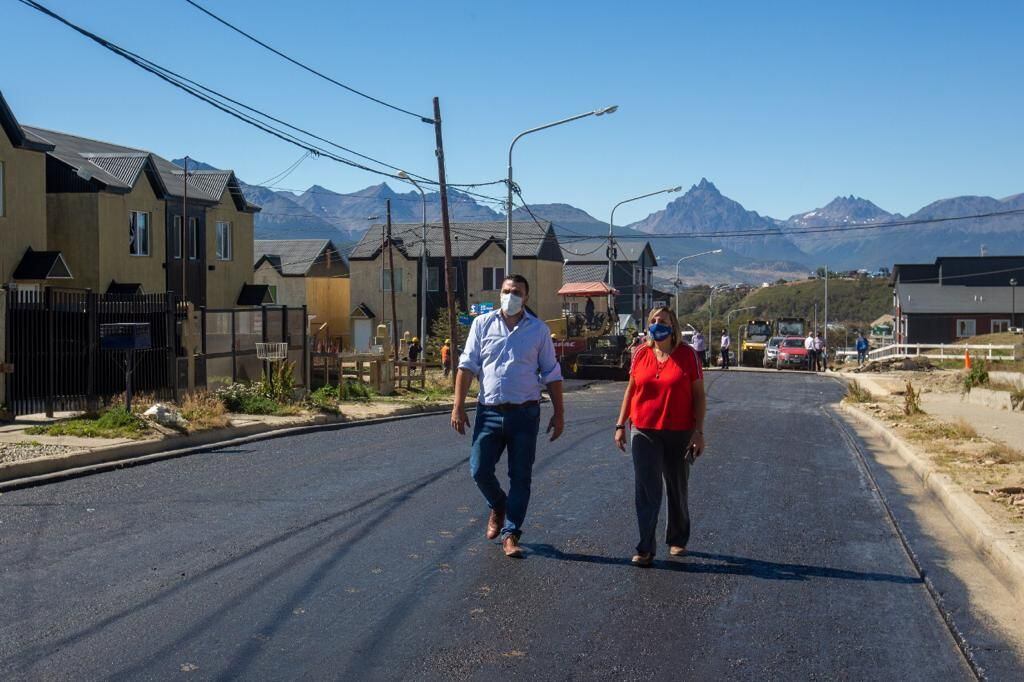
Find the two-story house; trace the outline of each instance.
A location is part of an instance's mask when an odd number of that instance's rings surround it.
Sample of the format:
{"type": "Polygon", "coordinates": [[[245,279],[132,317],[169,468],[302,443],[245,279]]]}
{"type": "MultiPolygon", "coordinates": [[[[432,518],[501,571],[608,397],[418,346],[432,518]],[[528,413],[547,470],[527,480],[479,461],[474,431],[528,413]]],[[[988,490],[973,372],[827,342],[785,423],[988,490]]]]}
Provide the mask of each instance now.
{"type": "Polygon", "coordinates": [[[980,335],[1007,331],[1010,327],[1021,326],[1024,315],[1018,308],[1024,308],[1016,296],[1016,285],[1024,282],[1024,256],[938,257],[933,264],[895,264],[890,282],[893,286],[895,317],[895,339],[897,343],[949,343],[980,335]]]}
{"type": "MultiPolygon", "coordinates": [[[[398,224],[392,226],[397,337],[408,329],[422,337],[421,297],[426,296],[428,327],[446,305],[443,232],[440,223],[427,224],[426,243],[426,286],[423,282],[424,241],[421,224],[398,224]]],[[[505,275],[505,222],[485,222],[481,223],[451,223],[454,292],[459,310],[469,311],[473,304],[498,303],[501,285],[505,275]]],[[[369,229],[349,255],[351,288],[353,345],[357,350],[367,347],[377,324],[391,324],[391,269],[383,227],[377,224],[369,229]]],[[[530,307],[539,318],[548,320],[560,317],[560,302],[557,293],[562,283],[562,257],[557,238],[550,222],[517,222],[513,223],[513,268],[530,282],[530,307]]]]}
{"type": "Polygon", "coordinates": [[[71,275],[60,251],[48,251],[46,212],[46,154],[54,147],[22,128],[0,92],[0,285],[14,285],[24,287],[36,287],[42,283],[65,283],[71,275]]]}
{"type": "Polygon", "coordinates": [[[653,271],[657,264],[655,255],[649,242],[641,239],[617,239],[612,281],[608,277],[608,242],[604,239],[588,239],[564,243],[561,247],[564,261],[564,279],[566,283],[604,282],[619,292],[613,304],[622,330],[631,325],[643,327],[644,314],[652,308],[654,303],[653,271]]]}
{"type": "Polygon", "coordinates": [[[74,276],[68,285],[102,292],[123,293],[175,291],[199,306],[222,308],[235,306],[246,284],[252,283],[253,214],[260,209],[247,202],[232,171],[190,171],[186,190],[183,169],[151,152],[45,129],[26,127],[29,132],[52,146],[46,157],[46,217],[49,249],[62,250],[74,276]],[[187,206],[188,226],[183,228],[183,204],[187,206]]]}
{"type": "Polygon", "coordinates": [[[267,285],[272,303],[294,307],[306,305],[312,334],[317,342],[324,341],[341,348],[351,346],[349,323],[350,317],[350,281],[348,264],[332,241],[323,239],[300,239],[296,240],[256,240],[254,247],[254,279],[256,284],[267,285]]]}

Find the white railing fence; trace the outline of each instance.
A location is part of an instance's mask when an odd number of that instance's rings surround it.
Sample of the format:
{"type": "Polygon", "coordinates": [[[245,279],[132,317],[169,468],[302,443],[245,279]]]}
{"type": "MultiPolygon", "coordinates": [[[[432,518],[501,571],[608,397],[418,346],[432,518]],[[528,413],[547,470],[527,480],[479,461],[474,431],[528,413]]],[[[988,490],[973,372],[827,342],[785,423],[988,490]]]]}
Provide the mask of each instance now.
{"type": "MultiPolygon", "coordinates": [[[[964,355],[969,352],[973,358],[994,361],[1012,361],[1014,357],[1014,345],[1010,344],[893,344],[870,350],[867,357],[871,360],[877,360],[895,357],[904,357],[919,356],[931,359],[946,360],[963,359],[964,355]]],[[[840,350],[835,353],[840,357],[856,357],[856,350],[840,350]]]]}

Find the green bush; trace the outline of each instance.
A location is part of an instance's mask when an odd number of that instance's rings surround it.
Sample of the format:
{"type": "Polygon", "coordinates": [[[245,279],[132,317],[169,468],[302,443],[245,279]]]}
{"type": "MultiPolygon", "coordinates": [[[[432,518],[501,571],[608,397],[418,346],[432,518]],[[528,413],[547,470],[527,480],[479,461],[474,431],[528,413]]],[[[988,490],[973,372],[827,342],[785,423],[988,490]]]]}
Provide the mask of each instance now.
{"type": "Polygon", "coordinates": [[[216,397],[222,402],[228,411],[241,414],[268,415],[277,413],[280,408],[280,404],[267,395],[261,382],[253,383],[243,383],[239,382],[222,387],[215,392],[216,397]]]}
{"type": "Polygon", "coordinates": [[[76,418],[28,428],[25,432],[30,435],[69,436],[101,438],[140,438],[149,431],[145,420],[127,411],[124,406],[117,406],[103,412],[97,416],[76,418]]]}
{"type": "Polygon", "coordinates": [[[328,384],[310,393],[308,397],[308,402],[310,406],[322,412],[334,414],[338,413],[338,403],[340,400],[340,395],[337,387],[328,384]]]}
{"type": "Polygon", "coordinates": [[[973,365],[971,369],[967,371],[963,379],[963,385],[962,392],[965,394],[970,392],[972,388],[989,384],[989,376],[986,362],[980,361],[973,365]]]}
{"type": "Polygon", "coordinates": [[[364,383],[356,380],[347,379],[342,383],[341,400],[354,401],[370,401],[376,394],[371,387],[364,383]]]}

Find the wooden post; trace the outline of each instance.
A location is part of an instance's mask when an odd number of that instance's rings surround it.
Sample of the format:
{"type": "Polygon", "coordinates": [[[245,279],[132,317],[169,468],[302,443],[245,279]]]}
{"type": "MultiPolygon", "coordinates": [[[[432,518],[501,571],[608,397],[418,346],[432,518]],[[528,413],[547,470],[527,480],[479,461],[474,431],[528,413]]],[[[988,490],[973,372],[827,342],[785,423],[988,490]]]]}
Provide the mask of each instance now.
{"type": "Polygon", "coordinates": [[[452,340],[450,360],[452,364],[451,383],[454,391],[456,377],[455,362],[455,356],[458,340],[458,334],[452,272],[453,265],[449,213],[443,145],[441,112],[438,98],[434,96],[433,101],[436,147],[436,154],[438,165],[438,177],[444,249],[444,261],[445,283],[449,322],[449,336],[452,340]]]}

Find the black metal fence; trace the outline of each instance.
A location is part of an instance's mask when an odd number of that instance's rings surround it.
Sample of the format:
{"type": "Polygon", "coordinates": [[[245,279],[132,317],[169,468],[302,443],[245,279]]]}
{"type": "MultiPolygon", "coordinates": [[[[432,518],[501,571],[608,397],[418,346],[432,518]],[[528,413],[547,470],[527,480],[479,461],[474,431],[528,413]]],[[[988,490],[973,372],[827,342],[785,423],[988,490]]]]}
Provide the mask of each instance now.
{"type": "Polygon", "coordinates": [[[308,316],[306,307],[265,306],[260,308],[215,309],[201,308],[201,353],[197,368],[197,385],[205,385],[210,391],[232,382],[258,380],[266,368],[264,362],[257,357],[256,342],[283,342],[288,344],[288,361],[292,362],[295,387],[306,387],[309,357],[308,316]]]}
{"type": "Polygon", "coordinates": [[[173,294],[113,295],[98,294],[87,290],[73,290],[48,287],[42,290],[9,290],[6,297],[6,362],[14,366],[7,378],[8,407],[15,416],[43,412],[50,415],[59,410],[86,410],[125,391],[124,355],[118,352],[101,350],[99,342],[100,324],[119,322],[141,322],[150,324],[152,348],[137,352],[133,380],[135,391],[155,394],[159,399],[175,399],[176,303],[173,294]]]}

